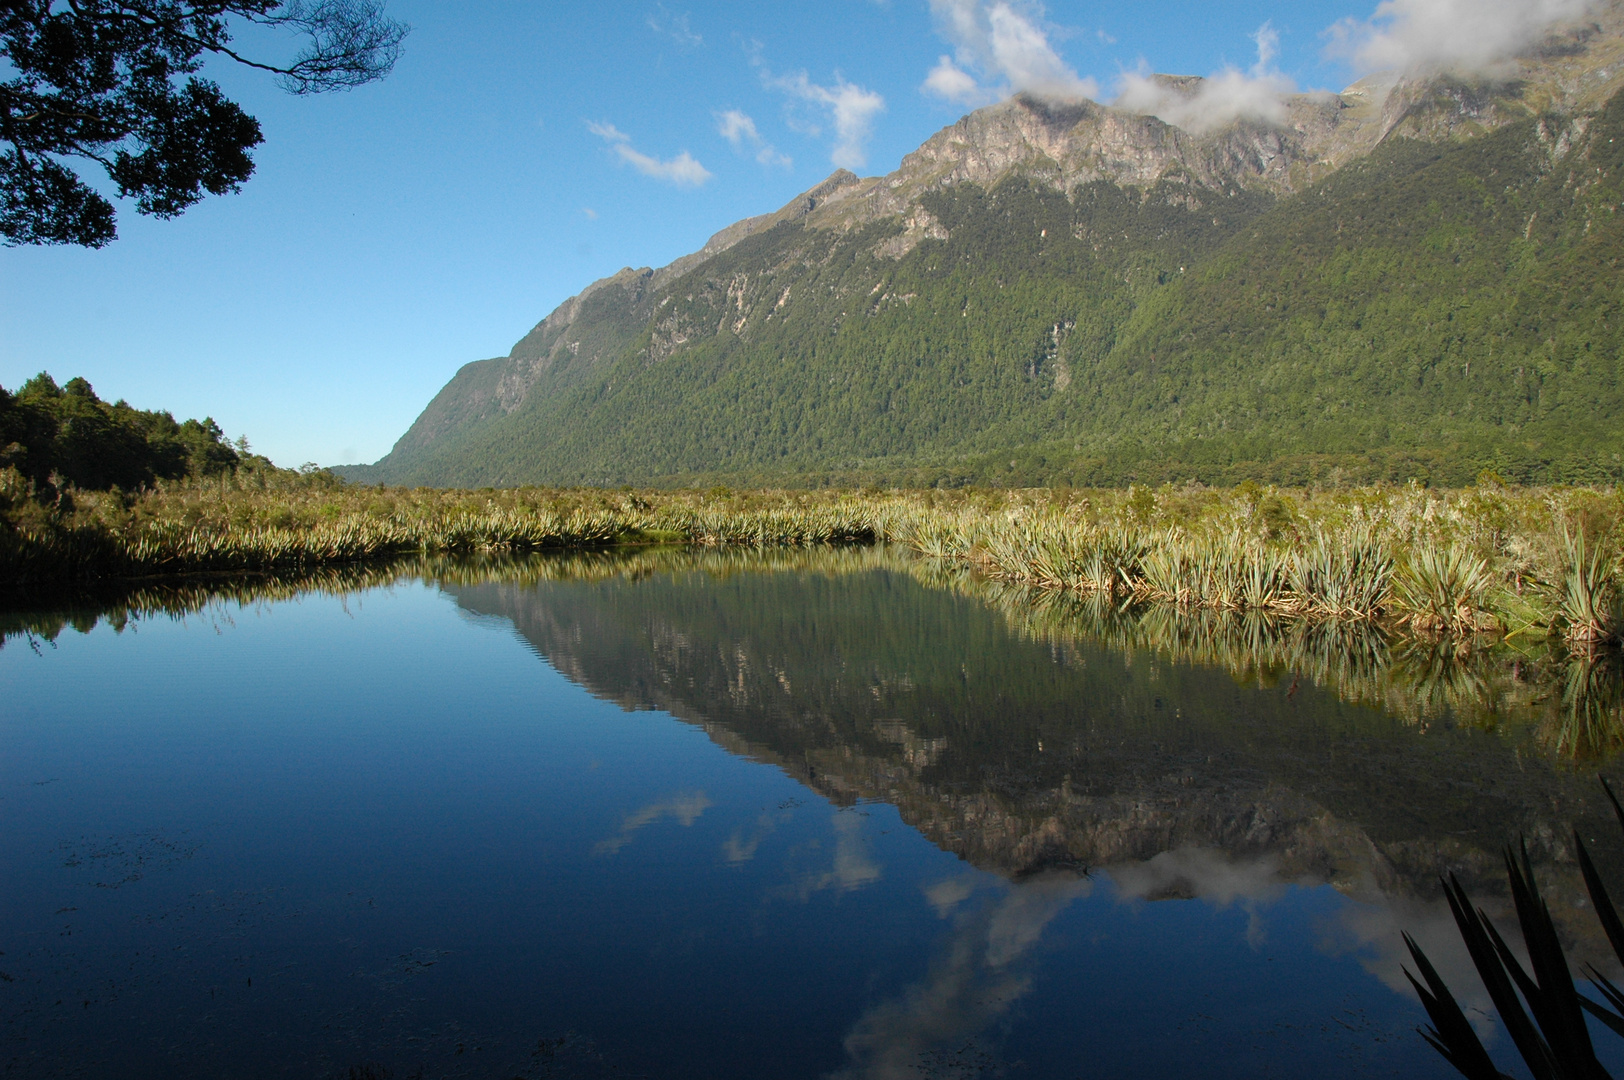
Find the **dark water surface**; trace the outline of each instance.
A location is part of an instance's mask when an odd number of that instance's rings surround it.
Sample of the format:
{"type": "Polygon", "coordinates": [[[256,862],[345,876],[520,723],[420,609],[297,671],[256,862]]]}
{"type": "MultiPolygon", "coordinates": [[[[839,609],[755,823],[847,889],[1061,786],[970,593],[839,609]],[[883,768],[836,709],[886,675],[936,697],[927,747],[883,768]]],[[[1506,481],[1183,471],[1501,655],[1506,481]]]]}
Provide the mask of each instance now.
{"type": "MultiPolygon", "coordinates": [[[[1604,815],[1595,773],[1608,762],[1617,703],[1594,671],[1549,670],[1538,656],[1475,666],[1451,656],[1399,656],[1383,643],[1283,639],[1275,628],[1113,622],[913,571],[882,551],[751,559],[699,554],[637,560],[540,560],[503,571],[408,574],[389,584],[206,604],[179,617],[78,614],[79,632],[52,633],[48,617],[14,618],[0,658],[0,1075],[7,1077],[347,1077],[360,1065],[401,1077],[1443,1077],[1451,1074],[1412,1030],[1424,1017],[1401,973],[1401,928],[1421,939],[1461,997],[1485,1004],[1434,883],[1451,868],[1494,910],[1503,907],[1499,845],[1528,836],[1576,959],[1601,962],[1606,950],[1570,856],[1572,826],[1593,838],[1610,881],[1624,879],[1624,842],[1604,815]],[[1222,652],[1247,635],[1276,635],[1238,661],[1222,652]]],[[[1483,1018],[1504,1069],[1510,1048],[1483,1018]]]]}

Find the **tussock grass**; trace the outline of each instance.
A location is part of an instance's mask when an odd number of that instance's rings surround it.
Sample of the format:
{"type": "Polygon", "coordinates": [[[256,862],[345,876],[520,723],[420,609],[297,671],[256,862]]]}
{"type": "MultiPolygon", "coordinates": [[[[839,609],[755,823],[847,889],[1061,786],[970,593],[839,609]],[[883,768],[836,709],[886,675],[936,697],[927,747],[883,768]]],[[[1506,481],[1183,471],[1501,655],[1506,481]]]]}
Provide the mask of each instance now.
{"type": "Polygon", "coordinates": [[[1554,587],[1556,611],[1568,639],[1577,644],[1588,645],[1614,638],[1620,628],[1618,608],[1619,594],[1616,573],[1617,555],[1610,558],[1601,545],[1590,543],[1588,552],[1584,533],[1571,533],[1564,527],[1562,538],[1563,567],[1554,587]]]}
{"type": "Polygon", "coordinates": [[[960,565],[987,579],[1051,592],[1301,620],[1365,620],[1416,636],[1553,638],[1589,649],[1619,637],[1624,496],[1614,489],[1480,487],[1453,491],[1391,486],[1313,491],[1189,486],[1114,490],[798,491],[618,491],[528,488],[477,491],[346,486],[326,476],[221,478],[133,493],[67,493],[43,505],[15,473],[0,471],[0,586],[15,593],[102,581],[197,573],[278,573],[398,558],[686,544],[721,549],[891,542],[941,563],[960,565]]]}
{"type": "Polygon", "coordinates": [[[1624,529],[1624,499],[1617,490],[1483,487],[1458,491],[1433,491],[1413,486],[1293,492],[1244,486],[1227,492],[1195,487],[1114,491],[969,494],[943,504],[939,496],[897,496],[882,514],[885,535],[932,559],[961,562],[989,579],[1043,589],[1163,602],[1178,608],[1260,613],[1296,619],[1373,621],[1408,635],[1468,639],[1485,634],[1560,638],[1588,647],[1617,639],[1621,628],[1619,576],[1624,529]]]}
{"type": "Polygon", "coordinates": [[[42,506],[0,475],[0,586],[20,591],[112,580],[195,573],[300,571],[317,567],[414,556],[609,548],[663,543],[764,547],[873,542],[879,538],[870,509],[850,499],[701,495],[643,497],[635,494],[527,489],[519,491],[350,488],[315,480],[268,490],[221,481],[167,486],[136,494],[70,492],[56,505],[42,506]]]}
{"type": "Polygon", "coordinates": [[[1493,584],[1493,578],[1484,559],[1458,546],[1444,544],[1419,547],[1408,555],[1402,569],[1394,580],[1393,605],[1413,627],[1425,630],[1473,631],[1493,628],[1492,616],[1487,612],[1487,598],[1493,584]]]}

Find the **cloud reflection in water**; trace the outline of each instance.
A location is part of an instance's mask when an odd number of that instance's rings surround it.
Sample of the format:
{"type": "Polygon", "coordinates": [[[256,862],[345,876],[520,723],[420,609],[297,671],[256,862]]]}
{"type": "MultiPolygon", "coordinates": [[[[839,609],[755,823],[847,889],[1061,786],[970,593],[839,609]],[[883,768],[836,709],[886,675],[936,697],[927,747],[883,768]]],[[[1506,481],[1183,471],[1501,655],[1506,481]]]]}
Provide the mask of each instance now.
{"type": "Polygon", "coordinates": [[[616,836],[600,841],[594,848],[594,854],[601,856],[613,855],[630,843],[636,832],[666,816],[674,817],[683,827],[689,827],[713,804],[703,791],[680,793],[667,799],[650,804],[625,818],[620,833],[616,836]]]}
{"type": "MultiPolygon", "coordinates": [[[[970,1075],[996,1064],[990,1036],[1032,986],[1040,941],[1051,923],[1071,905],[1094,895],[1098,882],[1109,882],[1108,900],[1135,905],[1170,900],[1199,900],[1216,911],[1238,906],[1249,917],[1244,939],[1254,951],[1266,943],[1268,912],[1295,888],[1329,888],[1322,880],[1286,878],[1274,856],[1232,858],[1216,848],[1183,847],[1144,860],[1099,868],[1089,878],[1055,870],[1015,883],[965,873],[923,887],[923,898],[940,917],[954,922],[924,978],[862,1013],[843,1041],[850,1062],[832,1080],[901,1080],[926,1075],[970,1075]],[[995,893],[978,905],[975,896],[995,893]]],[[[1412,994],[1400,968],[1404,958],[1399,932],[1408,929],[1429,952],[1485,1035],[1494,1035],[1487,998],[1460,943],[1444,901],[1386,895],[1366,880],[1320,926],[1319,950],[1331,957],[1350,956],[1396,994],[1412,994]]]]}
{"type": "MultiPolygon", "coordinates": [[[[836,1076],[837,1080],[887,1080],[919,1077],[921,1062],[942,1054],[944,1047],[972,1049],[966,1045],[1009,1011],[1010,1007],[1030,989],[1030,976],[1020,961],[1040,938],[1046,925],[1075,901],[1092,893],[1093,881],[1064,872],[1047,873],[1010,887],[994,903],[965,909],[956,918],[952,932],[926,978],[864,1012],[843,1042],[852,1064],[836,1076]]],[[[947,880],[925,890],[927,899],[944,917],[969,897],[974,885],[964,877],[947,880]]]]}
{"type": "Polygon", "coordinates": [[[808,873],[800,878],[793,890],[797,900],[806,901],[814,894],[829,889],[841,893],[850,892],[879,881],[882,876],[882,869],[872,858],[863,833],[863,821],[853,813],[836,811],[832,824],[835,834],[835,849],[830,869],[808,873]]]}

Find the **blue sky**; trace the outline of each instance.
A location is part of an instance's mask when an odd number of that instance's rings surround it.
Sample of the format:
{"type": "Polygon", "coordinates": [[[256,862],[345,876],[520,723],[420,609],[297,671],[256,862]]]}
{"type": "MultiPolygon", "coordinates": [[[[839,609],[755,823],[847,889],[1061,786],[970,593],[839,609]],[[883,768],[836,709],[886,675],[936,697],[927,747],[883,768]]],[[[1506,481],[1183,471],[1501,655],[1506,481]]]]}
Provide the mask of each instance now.
{"type": "MultiPolygon", "coordinates": [[[[255,175],[239,194],[209,199],[174,221],[156,222],[121,207],[120,238],[106,249],[0,249],[0,384],[12,389],[37,372],[87,377],[103,397],[214,419],[283,465],[371,461],[381,457],[461,363],[501,354],[563,299],[622,266],[664,265],[738,218],[775,209],[844,163],[864,175],[885,173],[941,126],[1015,85],[1064,85],[1111,100],[1142,70],[1208,75],[1230,66],[1247,85],[1339,89],[1358,73],[1325,33],[1342,19],[1369,20],[1374,8],[1310,0],[994,3],[975,0],[547,3],[390,0],[388,12],[414,26],[393,76],[351,93],[293,99],[253,72],[220,66],[210,71],[265,127],[255,175]]],[[[1447,8],[1449,0],[1399,0],[1400,6],[1447,8]]],[[[285,47],[253,39],[261,55],[285,47]]]]}

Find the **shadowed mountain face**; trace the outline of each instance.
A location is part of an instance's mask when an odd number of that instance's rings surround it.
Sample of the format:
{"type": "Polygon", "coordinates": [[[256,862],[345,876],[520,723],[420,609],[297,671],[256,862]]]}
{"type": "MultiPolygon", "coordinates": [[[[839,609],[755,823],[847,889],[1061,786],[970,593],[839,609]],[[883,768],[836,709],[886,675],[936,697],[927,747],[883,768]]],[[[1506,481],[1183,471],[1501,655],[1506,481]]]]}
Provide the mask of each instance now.
{"type": "Polygon", "coordinates": [[[848,574],[780,572],[720,576],[680,569],[635,580],[449,587],[463,609],[509,620],[542,657],[574,681],[628,709],[659,708],[698,725],[728,749],[775,764],[836,801],[889,801],[935,843],[981,867],[1018,878],[1049,868],[1075,869],[1147,860],[1189,845],[1220,849],[1230,857],[1273,856],[1282,875],[1433,896],[1438,872],[1454,869],[1475,886],[1496,887],[1501,844],[1526,835],[1546,862],[1567,865],[1572,823],[1604,836],[1609,826],[1593,771],[1553,761],[1514,716],[1488,731],[1436,719],[1420,725],[1344,699],[1288,671],[1272,685],[1242,684],[1220,669],[1074,640],[1034,640],[978,600],[925,586],[895,569],[848,574]]]}
{"type": "Polygon", "coordinates": [[[779,210],[733,224],[669,267],[625,271],[591,285],[540,322],[505,356],[462,367],[383,461],[344,470],[369,482],[457,485],[548,483],[847,481],[998,483],[1347,478],[1469,482],[1485,467],[1519,480],[1602,479],[1618,472],[1607,439],[1624,411],[1617,260],[1624,251],[1624,101],[1624,4],[1612,1],[1491,77],[1372,78],[1338,95],[1302,95],[1284,104],[1277,123],[1244,121],[1197,132],[1111,106],[1020,97],[977,111],[933,136],[885,178],[838,172],[779,210]]]}

